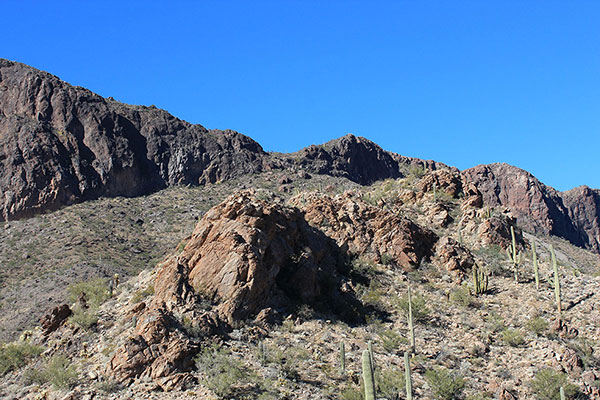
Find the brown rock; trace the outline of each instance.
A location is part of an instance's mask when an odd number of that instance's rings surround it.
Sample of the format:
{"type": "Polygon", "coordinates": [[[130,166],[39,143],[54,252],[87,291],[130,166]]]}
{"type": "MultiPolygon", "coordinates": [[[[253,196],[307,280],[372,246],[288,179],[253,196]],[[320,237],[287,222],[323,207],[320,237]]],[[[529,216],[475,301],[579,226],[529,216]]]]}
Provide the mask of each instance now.
{"type": "Polygon", "coordinates": [[[397,212],[370,205],[349,193],[333,197],[311,193],[291,201],[304,211],[306,220],[315,227],[322,230],[327,236],[333,238],[341,248],[346,249],[355,255],[365,255],[377,262],[387,261],[406,269],[417,268],[423,259],[428,259],[432,253],[432,249],[437,237],[434,233],[419,226],[407,218],[400,216],[397,212]]]}
{"type": "Polygon", "coordinates": [[[552,234],[563,238],[578,246],[589,248],[597,252],[600,251],[600,220],[598,211],[600,207],[600,191],[583,187],[577,188],[567,192],[561,193],[550,187],[545,185],[528,172],[507,164],[497,164],[480,165],[462,172],[466,182],[473,182],[482,194],[484,202],[487,206],[494,207],[502,206],[509,208],[517,220],[518,225],[527,230],[547,235],[552,234]]]}
{"type": "Polygon", "coordinates": [[[43,317],[40,322],[44,335],[47,335],[55,331],[65,322],[68,317],[72,315],[72,312],[68,305],[64,304],[54,308],[51,312],[43,317]]]}
{"type": "Polygon", "coordinates": [[[446,236],[440,239],[437,244],[435,250],[435,257],[440,260],[440,263],[445,266],[446,270],[458,276],[463,276],[466,272],[472,268],[475,262],[474,257],[470,251],[452,238],[446,236]]]}
{"type": "Polygon", "coordinates": [[[418,184],[418,189],[422,192],[433,192],[434,185],[438,193],[444,192],[453,198],[458,198],[459,194],[462,193],[463,187],[460,173],[458,171],[450,169],[442,169],[431,172],[422,177],[418,184]]]}
{"type": "Polygon", "coordinates": [[[122,382],[140,375],[155,357],[143,337],[138,335],[127,339],[124,345],[118,348],[114,355],[111,359],[109,365],[109,372],[114,376],[117,381],[122,382]]]}
{"type": "Polygon", "coordinates": [[[324,281],[337,281],[335,269],[335,256],[339,251],[335,243],[308,225],[300,211],[275,202],[269,204],[257,198],[252,191],[245,191],[232,196],[208,212],[198,224],[190,240],[179,257],[166,262],[158,273],[155,288],[155,301],[157,305],[163,303],[169,310],[177,305],[193,303],[197,293],[217,303],[215,309],[224,320],[230,323],[257,315],[263,309],[269,307],[280,308],[289,305],[291,297],[308,303],[332,296],[341,291],[323,290],[324,281]]]}
{"type": "Polygon", "coordinates": [[[569,374],[573,376],[579,376],[583,372],[584,366],[583,362],[579,356],[576,351],[570,348],[566,348],[563,352],[560,358],[561,365],[565,371],[569,374]]]}

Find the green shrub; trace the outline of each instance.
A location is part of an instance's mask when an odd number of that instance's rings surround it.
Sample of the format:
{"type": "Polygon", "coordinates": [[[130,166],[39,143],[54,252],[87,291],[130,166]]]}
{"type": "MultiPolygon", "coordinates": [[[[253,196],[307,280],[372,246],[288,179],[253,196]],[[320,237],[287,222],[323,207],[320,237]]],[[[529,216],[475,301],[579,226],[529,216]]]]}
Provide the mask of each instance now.
{"type": "MultiPolygon", "coordinates": [[[[427,307],[426,300],[424,297],[417,293],[411,293],[413,321],[422,323],[426,323],[430,318],[430,309],[427,307]]],[[[408,316],[408,296],[409,295],[405,294],[401,297],[396,299],[394,305],[401,311],[403,315],[408,316]]]]}
{"type": "Polygon", "coordinates": [[[439,367],[425,372],[425,378],[432,390],[434,398],[442,400],[451,400],[460,398],[465,385],[462,376],[455,374],[442,367],[439,367]]]}
{"type": "Polygon", "coordinates": [[[520,330],[506,328],[501,332],[502,340],[510,346],[515,347],[521,346],[526,342],[520,330]]]}
{"type": "Polygon", "coordinates": [[[566,375],[562,373],[549,368],[548,368],[537,371],[534,378],[530,383],[531,388],[537,400],[560,400],[560,387],[563,387],[567,398],[575,398],[578,392],[578,388],[575,385],[568,383],[566,375]]]}
{"type": "Polygon", "coordinates": [[[40,355],[44,350],[42,347],[30,344],[29,342],[13,342],[13,343],[0,344],[0,376],[6,375],[6,373],[24,366],[28,361],[40,355]]]}
{"type": "Polygon", "coordinates": [[[387,329],[380,329],[377,333],[382,341],[382,345],[386,352],[395,354],[397,352],[401,345],[408,344],[408,340],[402,335],[391,329],[387,329]]]}
{"type": "Polygon", "coordinates": [[[95,279],[70,285],[67,289],[68,299],[71,304],[76,303],[82,292],[85,296],[87,304],[90,308],[97,308],[109,298],[109,291],[107,281],[107,279],[101,278],[95,279]]]}
{"type": "Polygon", "coordinates": [[[546,332],[547,332],[549,324],[543,317],[539,316],[538,316],[529,320],[526,324],[526,328],[537,336],[541,336],[546,332]]]}
{"type": "Polygon", "coordinates": [[[376,372],[377,394],[383,398],[388,399],[399,399],[399,394],[405,391],[405,375],[403,370],[390,368],[382,371],[378,370],[376,372]]]}
{"type": "Polygon", "coordinates": [[[245,386],[256,384],[257,378],[247,367],[242,360],[236,357],[223,348],[212,346],[204,349],[195,359],[196,365],[203,378],[201,379],[202,383],[219,397],[223,399],[236,398],[238,389],[245,386]]]}
{"type": "Polygon", "coordinates": [[[43,384],[49,382],[58,389],[66,389],[75,386],[78,380],[78,373],[75,367],[71,364],[69,359],[64,355],[59,355],[54,356],[45,362],[41,368],[34,370],[29,370],[27,376],[29,380],[39,384],[43,384]]]}
{"type": "Polygon", "coordinates": [[[394,257],[386,253],[383,254],[381,254],[380,259],[381,263],[385,265],[393,265],[394,263],[394,257]]]}
{"type": "Polygon", "coordinates": [[[469,288],[465,284],[459,288],[455,290],[450,293],[450,301],[454,302],[454,303],[462,306],[467,307],[475,305],[475,302],[470,292],[469,288]]]}
{"type": "Polygon", "coordinates": [[[132,304],[136,304],[143,300],[145,298],[149,296],[154,294],[154,287],[153,285],[149,285],[148,287],[142,290],[140,290],[136,291],[134,295],[132,297],[131,302],[132,304]]]}
{"type": "Polygon", "coordinates": [[[93,326],[97,324],[98,320],[97,309],[95,308],[83,309],[79,307],[74,307],[73,313],[69,319],[70,322],[81,327],[82,328],[88,330],[93,326]]]}
{"type": "Polygon", "coordinates": [[[341,400],[363,400],[363,394],[361,389],[353,385],[352,386],[348,386],[344,388],[341,392],[340,397],[341,400]]]}

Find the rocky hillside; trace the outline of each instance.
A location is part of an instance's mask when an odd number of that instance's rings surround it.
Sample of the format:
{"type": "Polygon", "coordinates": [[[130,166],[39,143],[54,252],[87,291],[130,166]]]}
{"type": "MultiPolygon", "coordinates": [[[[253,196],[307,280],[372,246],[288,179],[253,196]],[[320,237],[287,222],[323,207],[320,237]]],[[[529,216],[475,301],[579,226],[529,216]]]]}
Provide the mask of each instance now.
{"type": "Polygon", "coordinates": [[[505,164],[492,164],[479,166],[463,171],[464,175],[477,186],[484,196],[484,202],[492,207],[503,206],[510,208],[518,220],[519,225],[530,231],[548,235],[555,235],[563,238],[578,246],[600,253],[600,191],[584,187],[580,187],[562,193],[542,183],[527,171],[505,164]]]}
{"type": "MultiPolygon", "coordinates": [[[[98,197],[137,196],[175,185],[201,185],[229,180],[242,175],[271,170],[293,171],[302,174],[323,174],[345,178],[363,185],[384,179],[405,177],[411,169],[434,170],[448,167],[440,163],[406,157],[386,151],[367,139],[348,135],[321,145],[313,145],[293,154],[268,154],[252,139],[233,131],[208,130],[200,125],[188,124],[155,107],[132,106],[99,96],[82,87],[74,87],[52,75],[22,64],[0,59],[0,221],[24,217],[98,197]]],[[[485,202],[492,207],[499,205],[510,207],[524,228],[535,232],[560,236],[578,246],[600,252],[599,191],[582,187],[565,193],[560,193],[542,183],[525,171],[503,164],[481,165],[463,172],[482,192],[485,202]]]]}
{"type": "Polygon", "coordinates": [[[281,185],[278,194],[263,189],[239,190],[211,208],[195,223],[195,228],[160,262],[127,281],[108,279],[87,281],[70,289],[71,297],[42,320],[42,325],[2,348],[0,359],[0,396],[9,399],[122,399],[362,399],[361,355],[371,341],[378,398],[393,399],[404,398],[404,353],[411,350],[407,290],[411,286],[415,349],[409,360],[414,396],[421,399],[554,399],[563,385],[568,399],[600,397],[600,372],[597,304],[600,286],[598,257],[554,237],[526,234],[516,225],[514,243],[510,231],[516,220],[507,207],[488,208],[476,186],[455,170],[440,169],[421,176],[413,175],[343,191],[317,186],[312,190],[294,190],[290,197],[281,185]],[[562,314],[557,313],[550,247],[556,252],[562,314]],[[516,271],[503,249],[511,245],[522,253],[516,271]],[[487,275],[488,285],[476,291],[473,271],[487,275]],[[539,262],[539,289],[534,279],[533,242],[539,262]],[[341,363],[340,344],[344,343],[344,368],[341,363]]]}

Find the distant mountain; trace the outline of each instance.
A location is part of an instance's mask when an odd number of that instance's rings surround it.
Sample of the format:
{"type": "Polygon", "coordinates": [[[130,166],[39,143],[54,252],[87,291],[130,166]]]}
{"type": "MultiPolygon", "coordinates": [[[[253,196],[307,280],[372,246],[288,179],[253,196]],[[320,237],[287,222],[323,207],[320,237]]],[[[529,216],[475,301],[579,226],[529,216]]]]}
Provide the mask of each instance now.
{"type": "Polygon", "coordinates": [[[530,173],[517,167],[502,163],[497,163],[486,165],[480,165],[463,171],[463,175],[470,181],[474,182],[483,195],[485,204],[493,207],[501,205],[509,208],[517,219],[517,223],[523,228],[540,234],[559,236],[578,246],[600,253],[600,191],[584,187],[580,187],[562,193],[542,183],[530,173]]]}
{"type": "MultiPolygon", "coordinates": [[[[450,167],[440,163],[402,156],[385,150],[365,138],[348,135],[321,145],[313,145],[292,154],[268,154],[251,138],[230,130],[212,130],[183,121],[156,107],[134,106],[101,97],[84,88],[72,86],[55,76],[20,63],[0,59],[0,220],[28,217],[34,214],[102,196],[136,196],[150,193],[169,186],[185,184],[200,185],[228,180],[242,175],[277,169],[344,177],[361,184],[369,184],[379,180],[405,176],[412,167],[430,170],[450,167]]],[[[577,245],[600,253],[600,191],[584,187],[561,193],[543,184],[526,171],[504,164],[492,164],[474,167],[463,172],[465,179],[476,184],[488,205],[510,207],[522,227],[540,233],[560,236],[577,245]]]]}

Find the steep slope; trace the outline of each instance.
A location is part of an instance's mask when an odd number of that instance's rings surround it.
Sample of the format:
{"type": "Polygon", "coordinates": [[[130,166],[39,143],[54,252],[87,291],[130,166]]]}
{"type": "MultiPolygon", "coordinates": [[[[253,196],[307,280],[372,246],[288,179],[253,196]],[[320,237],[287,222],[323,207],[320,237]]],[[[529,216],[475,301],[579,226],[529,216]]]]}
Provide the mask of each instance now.
{"type": "Polygon", "coordinates": [[[349,134],[321,145],[312,145],[287,156],[288,162],[296,164],[314,173],[323,174],[346,178],[363,185],[371,184],[376,181],[391,178],[404,177],[411,166],[422,169],[433,170],[441,168],[449,168],[446,165],[429,160],[425,161],[420,159],[407,157],[386,151],[373,142],[367,139],[349,134]]]}
{"type": "Polygon", "coordinates": [[[596,252],[600,251],[600,231],[599,196],[598,191],[583,187],[562,193],[542,183],[530,173],[519,168],[503,163],[496,163],[487,165],[481,165],[465,170],[463,174],[467,180],[474,183],[481,192],[485,203],[491,207],[502,206],[510,208],[520,226],[530,231],[547,235],[553,235],[561,237],[578,246],[590,249],[596,252]]]}
{"type": "Polygon", "coordinates": [[[34,213],[101,196],[133,196],[148,193],[172,184],[194,184],[220,181],[247,173],[257,172],[268,166],[268,157],[259,144],[244,135],[231,131],[208,130],[199,125],[192,125],[154,107],[131,106],[101,97],[83,88],[71,86],[54,76],[22,64],[0,59],[0,219],[28,216],[34,213]]]}
{"type": "Polygon", "coordinates": [[[570,218],[581,234],[583,246],[600,254],[600,190],[596,189],[592,189],[586,186],[582,186],[565,192],[561,194],[565,205],[568,209],[570,218]]]}

